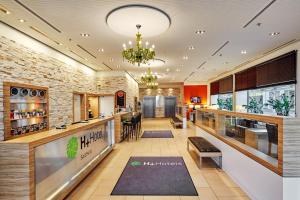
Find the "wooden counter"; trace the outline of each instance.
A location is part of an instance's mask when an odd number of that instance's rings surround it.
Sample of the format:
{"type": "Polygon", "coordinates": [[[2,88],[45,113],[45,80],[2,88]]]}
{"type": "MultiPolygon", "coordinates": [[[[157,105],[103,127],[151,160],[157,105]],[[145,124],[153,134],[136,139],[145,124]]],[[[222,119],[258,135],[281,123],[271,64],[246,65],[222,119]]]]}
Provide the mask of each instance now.
{"type": "Polygon", "coordinates": [[[130,117],[132,116],[133,112],[119,112],[118,114],[117,112],[114,116],[115,121],[114,124],[115,128],[114,126],[115,135],[114,133],[115,137],[115,142],[118,143],[122,141],[122,135],[123,129],[122,120],[122,116],[123,118],[127,116],[130,117]]]}
{"type": "MultiPolygon", "coordinates": [[[[278,174],[285,177],[300,177],[300,161],[299,157],[300,153],[300,118],[287,117],[283,116],[272,116],[257,114],[236,112],[206,108],[197,109],[196,120],[196,125],[225,143],[235,149],[252,159],[269,169],[278,174]],[[254,141],[256,143],[249,146],[249,132],[251,129],[247,128],[245,130],[247,137],[246,145],[230,137],[226,137],[226,118],[229,118],[236,119],[244,119],[277,125],[278,133],[278,149],[277,147],[278,160],[260,151],[253,147],[259,147],[258,142],[254,141]],[[212,117],[214,121],[214,126],[210,123],[205,122],[212,119],[212,117]]],[[[264,138],[268,138],[266,135],[264,138]]]]}
{"type": "Polygon", "coordinates": [[[0,143],[0,199],[44,199],[52,195],[51,188],[55,193],[55,199],[63,199],[66,194],[74,188],[105,155],[110,152],[112,148],[113,124],[114,117],[106,117],[108,118],[90,120],[88,123],[80,123],[68,126],[67,129],[54,129],[6,141],[0,143]],[[69,142],[73,139],[72,148],[69,142]],[[50,194],[43,194],[50,191],[50,194]],[[75,150],[74,147],[74,138],[75,140],[75,150]],[[42,171],[42,175],[38,173],[42,171]],[[58,183],[60,187],[57,189],[58,183]]]}

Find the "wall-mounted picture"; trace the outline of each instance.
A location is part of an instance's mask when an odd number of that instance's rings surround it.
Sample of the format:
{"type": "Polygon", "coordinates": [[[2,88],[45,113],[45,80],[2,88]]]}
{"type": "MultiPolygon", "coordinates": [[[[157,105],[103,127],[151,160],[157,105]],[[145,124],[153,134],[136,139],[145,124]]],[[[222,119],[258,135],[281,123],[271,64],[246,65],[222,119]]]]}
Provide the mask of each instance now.
{"type": "Polygon", "coordinates": [[[115,107],[125,108],[126,106],[126,93],[127,92],[120,90],[116,92],[115,95],[115,107]]]}
{"type": "Polygon", "coordinates": [[[192,103],[201,103],[202,98],[197,96],[192,96],[194,97],[190,97],[191,104],[192,103]]]}

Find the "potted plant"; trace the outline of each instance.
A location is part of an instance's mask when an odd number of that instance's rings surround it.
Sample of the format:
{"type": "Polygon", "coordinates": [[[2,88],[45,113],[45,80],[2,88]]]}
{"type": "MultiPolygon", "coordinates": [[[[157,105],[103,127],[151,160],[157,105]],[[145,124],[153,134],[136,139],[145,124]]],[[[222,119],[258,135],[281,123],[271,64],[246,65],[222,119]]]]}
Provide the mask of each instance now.
{"type": "Polygon", "coordinates": [[[287,94],[282,94],[279,99],[276,99],[270,98],[265,105],[268,106],[272,106],[272,108],[276,111],[277,115],[285,116],[289,116],[290,109],[293,107],[294,107],[294,95],[290,96],[285,95],[287,94]]]}
{"type": "Polygon", "coordinates": [[[219,98],[217,100],[218,109],[223,110],[221,109],[225,109],[224,108],[225,101],[223,99],[219,98]]]}
{"type": "Polygon", "coordinates": [[[247,112],[254,113],[263,114],[262,107],[263,109],[263,104],[258,102],[256,99],[257,98],[251,97],[250,97],[248,105],[243,105],[243,107],[244,107],[249,111],[247,112]]]}
{"type": "Polygon", "coordinates": [[[232,97],[231,99],[230,97],[225,100],[225,105],[224,106],[226,110],[232,111],[232,97]]]}

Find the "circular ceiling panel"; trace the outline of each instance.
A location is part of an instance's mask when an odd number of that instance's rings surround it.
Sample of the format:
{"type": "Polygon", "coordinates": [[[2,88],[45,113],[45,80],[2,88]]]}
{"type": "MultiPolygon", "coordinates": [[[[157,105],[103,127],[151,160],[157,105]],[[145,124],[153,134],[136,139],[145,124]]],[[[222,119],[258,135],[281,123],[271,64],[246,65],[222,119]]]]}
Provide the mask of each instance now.
{"type": "Polygon", "coordinates": [[[136,24],[142,25],[140,32],[143,37],[150,37],[162,34],[164,32],[169,28],[171,24],[171,20],[169,16],[163,11],[157,8],[145,5],[127,5],[125,6],[119,7],[115,9],[108,13],[106,17],[106,22],[109,27],[115,32],[119,34],[127,36],[134,37],[137,32],[136,24]]]}

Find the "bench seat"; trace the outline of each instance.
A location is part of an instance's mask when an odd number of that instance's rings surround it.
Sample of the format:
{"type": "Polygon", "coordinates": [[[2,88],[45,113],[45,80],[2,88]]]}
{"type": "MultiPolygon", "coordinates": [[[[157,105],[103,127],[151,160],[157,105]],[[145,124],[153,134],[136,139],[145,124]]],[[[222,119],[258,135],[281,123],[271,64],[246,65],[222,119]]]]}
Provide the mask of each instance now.
{"type": "Polygon", "coordinates": [[[210,157],[210,158],[214,157],[218,157],[219,159],[219,167],[222,168],[222,155],[221,151],[212,144],[202,137],[188,137],[187,144],[187,149],[189,152],[189,147],[190,145],[194,147],[194,148],[198,154],[200,159],[200,169],[202,166],[202,157],[210,157]]]}
{"type": "Polygon", "coordinates": [[[170,121],[171,123],[174,127],[175,128],[179,127],[178,126],[182,127],[183,125],[183,121],[181,120],[177,117],[173,117],[173,119],[172,117],[170,121]]]}

